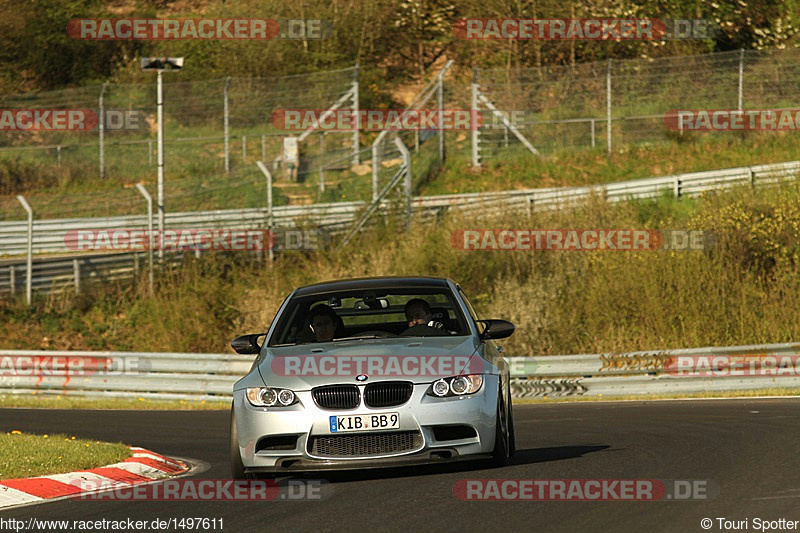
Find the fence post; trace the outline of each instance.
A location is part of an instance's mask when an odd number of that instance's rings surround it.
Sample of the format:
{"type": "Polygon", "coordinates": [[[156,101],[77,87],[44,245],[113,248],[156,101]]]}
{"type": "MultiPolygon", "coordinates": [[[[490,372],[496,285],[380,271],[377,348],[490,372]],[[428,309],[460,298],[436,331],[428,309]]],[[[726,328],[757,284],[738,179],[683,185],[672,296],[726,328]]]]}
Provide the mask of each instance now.
{"type": "Polygon", "coordinates": [[[80,266],[79,261],[76,257],[73,261],[73,271],[74,281],[75,293],[78,294],[80,293],[80,266]]]}
{"type": "Polygon", "coordinates": [[[224,102],[223,109],[224,131],[225,172],[229,174],[230,168],[230,158],[229,141],[230,137],[229,132],[229,84],[232,77],[227,77],[224,86],[224,102]]]}
{"type": "Polygon", "coordinates": [[[267,225],[269,232],[268,257],[269,265],[271,266],[274,260],[274,252],[272,244],[275,240],[273,238],[273,228],[274,224],[273,213],[273,188],[272,184],[273,180],[271,173],[263,161],[257,161],[256,163],[258,167],[264,175],[266,179],[267,209],[267,225]]]}
{"type": "Polygon", "coordinates": [[[103,84],[99,98],[99,115],[98,119],[99,151],[99,163],[100,177],[101,179],[105,177],[104,154],[104,124],[105,120],[104,105],[104,94],[109,83],[107,82],[103,84]]]}
{"type": "Polygon", "coordinates": [[[261,158],[262,162],[267,160],[266,155],[266,135],[262,133],[261,138],[261,158]]]}
{"type": "Polygon", "coordinates": [[[246,135],[242,135],[242,159],[243,165],[246,161],[247,155],[247,152],[246,135]]]}
{"type": "Polygon", "coordinates": [[[10,264],[9,268],[10,286],[10,292],[12,296],[15,295],[16,291],[15,267],[15,266],[10,264]]]}
{"type": "Polygon", "coordinates": [[[606,81],[607,89],[607,151],[610,156],[612,149],[612,94],[611,75],[612,59],[608,60],[606,81]]]}
{"type": "Polygon", "coordinates": [[[378,151],[379,149],[377,145],[373,143],[372,150],[372,199],[373,203],[377,198],[378,194],[378,187],[379,179],[378,181],[379,165],[379,156],[378,151]]]}
{"type": "Polygon", "coordinates": [[[355,127],[353,133],[353,154],[352,165],[360,165],[360,141],[359,137],[360,131],[360,114],[358,113],[360,104],[359,99],[359,65],[355,64],[354,77],[352,88],[353,109],[356,115],[355,127]]]}
{"type": "Polygon", "coordinates": [[[59,145],[57,147],[57,167],[61,168],[61,151],[62,147],[63,146],[59,145]]]}
{"type": "MultiPolygon", "coordinates": [[[[154,264],[153,254],[154,246],[153,223],[153,206],[152,197],[142,184],[137,184],[136,188],[145,199],[147,203],[148,237],[149,235],[148,254],[149,276],[149,292],[152,297],[154,288],[154,274],[153,270],[154,264]]],[[[163,239],[163,233],[159,238],[163,239]]]]}
{"type": "Polygon", "coordinates": [[[439,158],[440,162],[444,162],[446,158],[445,133],[443,126],[443,105],[444,107],[443,98],[443,75],[441,75],[437,87],[437,107],[439,111],[438,115],[439,141],[439,158]]]}
{"type": "Polygon", "coordinates": [[[744,49],[740,49],[739,66],[738,89],[738,110],[742,111],[743,107],[743,71],[744,53],[744,49]]]}
{"type": "Polygon", "coordinates": [[[401,153],[405,169],[404,176],[404,189],[405,205],[406,227],[410,226],[412,214],[412,185],[411,162],[410,152],[399,137],[395,137],[394,141],[398,149],[401,153]]]}
{"type": "Polygon", "coordinates": [[[596,145],[596,123],[595,119],[591,119],[591,146],[594,148],[596,145]]]}
{"type": "Polygon", "coordinates": [[[325,188],[324,166],[324,162],[322,158],[325,151],[325,143],[324,136],[325,134],[324,131],[320,133],[320,156],[319,179],[319,190],[320,194],[324,192],[325,188]]]}
{"type": "Polygon", "coordinates": [[[148,140],[148,155],[149,165],[152,165],[153,161],[152,157],[153,153],[153,142],[152,140],[148,140]]]}
{"type": "Polygon", "coordinates": [[[26,211],[28,216],[27,221],[27,249],[26,272],[26,298],[28,306],[30,306],[32,301],[32,253],[33,231],[33,218],[34,214],[31,207],[21,194],[16,197],[26,211]]]}
{"type": "Polygon", "coordinates": [[[477,114],[478,114],[478,93],[479,89],[478,82],[478,71],[476,67],[473,71],[473,77],[471,87],[471,127],[472,149],[472,164],[475,168],[480,166],[478,147],[479,137],[477,114]]]}

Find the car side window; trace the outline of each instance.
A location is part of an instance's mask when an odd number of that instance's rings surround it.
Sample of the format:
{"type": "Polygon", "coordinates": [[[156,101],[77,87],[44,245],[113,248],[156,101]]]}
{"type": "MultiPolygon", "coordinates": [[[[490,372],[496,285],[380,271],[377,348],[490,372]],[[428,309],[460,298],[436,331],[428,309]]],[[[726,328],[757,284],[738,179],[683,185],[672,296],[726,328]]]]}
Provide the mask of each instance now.
{"type": "Polygon", "coordinates": [[[485,327],[482,323],[478,322],[480,319],[479,315],[477,314],[469,300],[463,291],[459,286],[458,291],[461,297],[465,303],[469,313],[472,318],[476,323],[478,328],[481,333],[484,327],[485,327]]]}

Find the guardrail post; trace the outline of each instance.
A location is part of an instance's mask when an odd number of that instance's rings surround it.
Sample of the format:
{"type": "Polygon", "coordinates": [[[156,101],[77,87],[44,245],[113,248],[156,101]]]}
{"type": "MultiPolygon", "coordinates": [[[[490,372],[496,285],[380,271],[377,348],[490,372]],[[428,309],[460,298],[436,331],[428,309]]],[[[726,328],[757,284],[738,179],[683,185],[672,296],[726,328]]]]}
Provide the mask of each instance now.
{"type": "MultiPolygon", "coordinates": [[[[154,246],[153,223],[153,206],[152,197],[142,184],[137,184],[136,188],[145,199],[147,203],[148,236],[148,250],[149,282],[149,293],[151,297],[154,292],[154,274],[153,270],[154,266],[154,259],[153,254],[154,246]]],[[[134,254],[137,259],[139,257],[134,254]]],[[[163,240],[163,235],[160,236],[163,240]]]]}
{"type": "Polygon", "coordinates": [[[75,292],[76,294],[80,294],[80,266],[79,261],[76,257],[73,261],[73,272],[75,292]]]}
{"type": "Polygon", "coordinates": [[[33,218],[34,214],[31,207],[21,194],[16,197],[26,211],[28,216],[27,221],[27,249],[26,272],[26,300],[29,307],[32,302],[32,254],[33,232],[33,218]]]}
{"type": "Polygon", "coordinates": [[[752,168],[753,167],[748,167],[748,171],[749,179],[751,187],[755,187],[755,174],[752,168]]]}
{"type": "Polygon", "coordinates": [[[679,174],[674,176],[673,187],[674,197],[677,199],[681,197],[681,185],[680,178],[679,174]]]}

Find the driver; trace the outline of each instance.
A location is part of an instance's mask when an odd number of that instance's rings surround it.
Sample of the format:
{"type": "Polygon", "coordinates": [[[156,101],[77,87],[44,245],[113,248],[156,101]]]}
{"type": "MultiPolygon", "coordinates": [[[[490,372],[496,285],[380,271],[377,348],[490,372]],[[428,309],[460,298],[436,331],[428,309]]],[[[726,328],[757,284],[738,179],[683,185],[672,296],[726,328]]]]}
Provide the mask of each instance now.
{"type": "Polygon", "coordinates": [[[442,323],[434,321],[433,318],[430,304],[424,299],[416,298],[410,300],[406,303],[404,311],[409,327],[400,335],[409,336],[441,336],[448,335],[442,323]]]}
{"type": "Polygon", "coordinates": [[[332,341],[337,332],[337,327],[340,320],[335,311],[327,305],[323,304],[319,304],[312,309],[308,318],[310,326],[314,334],[316,342],[328,342],[332,341]]]}

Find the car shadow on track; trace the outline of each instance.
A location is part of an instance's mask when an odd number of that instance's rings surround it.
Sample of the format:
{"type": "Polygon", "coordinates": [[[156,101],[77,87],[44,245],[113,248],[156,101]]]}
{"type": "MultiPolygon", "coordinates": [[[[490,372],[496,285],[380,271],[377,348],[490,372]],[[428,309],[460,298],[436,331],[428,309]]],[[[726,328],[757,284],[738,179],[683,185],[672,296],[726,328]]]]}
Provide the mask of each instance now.
{"type": "Polygon", "coordinates": [[[337,483],[392,478],[401,478],[471,472],[496,472],[514,466],[579,458],[589,453],[600,452],[609,449],[610,445],[578,445],[576,446],[564,446],[518,450],[507,466],[499,469],[488,466],[486,461],[464,461],[436,464],[417,466],[378,468],[358,470],[313,472],[297,473],[290,477],[301,479],[324,479],[331,483],[337,483]]]}

